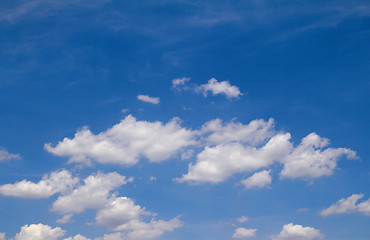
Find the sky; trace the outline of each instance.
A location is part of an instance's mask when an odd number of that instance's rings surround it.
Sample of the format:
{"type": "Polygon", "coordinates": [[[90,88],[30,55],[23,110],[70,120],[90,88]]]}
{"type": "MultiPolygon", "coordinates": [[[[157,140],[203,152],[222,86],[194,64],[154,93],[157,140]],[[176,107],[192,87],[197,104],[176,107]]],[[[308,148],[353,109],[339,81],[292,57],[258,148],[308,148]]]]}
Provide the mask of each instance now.
{"type": "Polygon", "coordinates": [[[366,1],[184,1],[46,0],[10,1],[2,0],[0,7],[0,240],[190,240],[258,239],[282,240],[347,239],[368,240],[370,235],[370,126],[370,3],[366,1]]]}

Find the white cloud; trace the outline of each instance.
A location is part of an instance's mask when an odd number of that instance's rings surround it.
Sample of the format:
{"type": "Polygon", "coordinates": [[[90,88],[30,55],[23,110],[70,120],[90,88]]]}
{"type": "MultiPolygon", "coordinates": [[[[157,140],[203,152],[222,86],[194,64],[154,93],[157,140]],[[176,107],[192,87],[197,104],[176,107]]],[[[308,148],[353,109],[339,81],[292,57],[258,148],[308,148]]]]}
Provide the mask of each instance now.
{"type": "Polygon", "coordinates": [[[179,123],[179,119],[175,118],[166,124],[158,122],[137,121],[133,116],[129,115],[119,123],[105,131],[95,135],[86,127],[81,130],[77,131],[73,139],[65,138],[54,147],[49,144],[45,144],[45,149],[51,153],[60,156],[66,156],[70,157],[69,162],[89,164],[93,161],[100,163],[119,164],[129,166],[136,164],[139,160],[140,156],[144,156],[151,162],[160,162],[168,159],[176,153],[182,148],[195,144],[194,137],[194,132],[181,127],[179,123]]]}
{"type": "Polygon", "coordinates": [[[20,159],[20,155],[18,154],[14,154],[8,153],[5,149],[1,149],[0,147],[0,162],[13,159],[20,159]]]}
{"type": "Polygon", "coordinates": [[[14,239],[17,240],[56,240],[64,236],[65,234],[65,230],[63,230],[59,227],[57,227],[53,228],[47,225],[44,225],[40,223],[38,224],[24,225],[19,233],[17,233],[14,239]]]}
{"type": "Polygon", "coordinates": [[[248,221],[248,217],[244,216],[239,217],[241,218],[237,218],[237,220],[239,223],[243,223],[247,221],[248,221]]]}
{"type": "Polygon", "coordinates": [[[270,185],[272,181],[272,179],[270,175],[271,170],[266,170],[259,172],[255,173],[250,177],[241,181],[247,189],[256,188],[262,188],[270,185]]]}
{"type": "Polygon", "coordinates": [[[5,240],[6,238],[6,233],[0,233],[0,240],[5,240]]]}
{"type": "Polygon", "coordinates": [[[227,81],[223,81],[219,82],[214,78],[213,78],[209,80],[207,84],[202,85],[195,89],[199,91],[203,92],[204,96],[207,96],[207,92],[211,92],[214,95],[223,94],[228,98],[237,98],[242,95],[243,95],[240,91],[238,87],[230,85],[231,84],[227,81]]]}
{"type": "Polygon", "coordinates": [[[105,173],[98,172],[96,175],[91,175],[84,180],[84,185],[79,186],[70,193],[62,196],[59,196],[57,200],[53,203],[52,210],[55,211],[66,214],[67,213],[79,213],[83,211],[87,208],[96,209],[102,208],[107,202],[111,191],[127,183],[130,179],[127,180],[126,177],[114,172],[105,174],[105,173]]]}
{"type": "Polygon", "coordinates": [[[158,178],[154,176],[150,176],[150,181],[156,181],[157,179],[158,178]]]}
{"type": "Polygon", "coordinates": [[[160,100],[160,98],[158,97],[151,97],[147,95],[139,95],[138,94],[137,99],[141,101],[146,102],[153,104],[159,104],[160,100]]]}
{"type": "Polygon", "coordinates": [[[78,182],[78,178],[73,178],[70,172],[66,170],[63,170],[54,172],[48,175],[44,175],[42,179],[38,183],[34,183],[30,181],[25,180],[11,184],[0,185],[0,194],[7,196],[38,199],[39,198],[47,198],[57,193],[65,193],[71,190],[78,182]]]}
{"type": "Polygon", "coordinates": [[[272,239],[275,240],[304,240],[323,239],[324,235],[318,230],[314,228],[310,227],[304,227],[301,225],[293,225],[293,223],[289,223],[289,224],[284,225],[282,230],[278,236],[273,236],[272,239]]]}
{"type": "Polygon", "coordinates": [[[257,229],[248,229],[240,227],[241,228],[237,228],[234,233],[232,237],[233,238],[242,239],[255,237],[257,233],[257,229]]]}
{"type": "Polygon", "coordinates": [[[296,178],[311,179],[316,178],[324,176],[328,176],[333,174],[333,170],[337,167],[337,162],[339,158],[344,155],[348,158],[352,159],[356,158],[356,153],[350,149],[342,148],[328,148],[324,150],[322,149],[329,145],[329,140],[321,137],[315,133],[312,133],[302,139],[300,145],[295,148],[290,155],[285,158],[282,162],[284,163],[284,167],[281,173],[281,178],[285,178],[298,179],[296,178]]]}
{"type": "Polygon", "coordinates": [[[234,122],[234,121],[224,124],[223,124],[221,119],[215,119],[208,122],[204,124],[201,128],[200,132],[207,143],[212,145],[217,144],[234,142],[238,142],[245,143],[255,146],[264,142],[269,138],[275,135],[274,126],[274,121],[271,117],[267,122],[261,119],[259,120],[252,120],[249,124],[245,125],[239,122],[234,122]]]}
{"type": "Polygon", "coordinates": [[[272,164],[276,160],[280,159],[288,155],[292,147],[289,141],[290,137],[289,133],[284,134],[279,134],[273,137],[263,146],[259,148],[251,147],[246,147],[239,143],[220,144],[214,147],[206,147],[202,152],[197,155],[197,161],[195,165],[189,164],[188,173],[183,175],[180,179],[176,179],[177,181],[182,182],[186,181],[193,182],[205,182],[218,183],[223,181],[232,175],[237,173],[254,171],[272,164]]]}
{"type": "Polygon", "coordinates": [[[180,78],[174,79],[172,81],[172,86],[173,88],[177,88],[181,86],[183,86],[187,83],[186,82],[190,81],[190,78],[182,77],[184,78],[180,78]]]}
{"type": "Polygon", "coordinates": [[[73,214],[67,214],[65,215],[61,218],[56,220],[57,223],[67,223],[71,222],[71,217],[72,219],[73,214]]]}
{"type": "Polygon", "coordinates": [[[328,208],[321,211],[320,215],[324,216],[328,216],[334,214],[340,214],[358,212],[362,213],[366,215],[370,215],[370,199],[366,201],[359,203],[357,202],[365,196],[362,194],[354,194],[349,197],[340,199],[340,200],[332,205],[328,208]]]}
{"type": "Polygon", "coordinates": [[[79,234],[73,237],[66,238],[63,240],[91,240],[91,239],[79,234]]]}

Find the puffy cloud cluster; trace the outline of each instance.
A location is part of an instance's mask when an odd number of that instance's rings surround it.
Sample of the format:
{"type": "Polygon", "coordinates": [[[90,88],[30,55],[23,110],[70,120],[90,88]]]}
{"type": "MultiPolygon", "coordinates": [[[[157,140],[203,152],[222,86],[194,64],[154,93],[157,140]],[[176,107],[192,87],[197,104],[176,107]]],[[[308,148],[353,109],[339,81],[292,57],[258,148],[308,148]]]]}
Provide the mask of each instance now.
{"type": "Polygon", "coordinates": [[[274,236],[273,235],[272,240],[304,240],[323,239],[324,235],[318,230],[314,228],[310,227],[304,227],[301,225],[294,225],[293,223],[289,223],[289,224],[284,225],[282,230],[278,236],[274,236]]]}
{"type": "Polygon", "coordinates": [[[190,82],[190,78],[184,77],[183,78],[179,78],[175,79],[172,80],[172,88],[178,88],[180,87],[185,86],[185,85],[189,80],[190,82]]]}
{"type": "Polygon", "coordinates": [[[160,100],[160,98],[158,97],[151,97],[147,95],[139,95],[138,94],[137,99],[141,101],[146,102],[153,104],[159,104],[160,100]]]}
{"type": "Polygon", "coordinates": [[[11,184],[0,185],[0,194],[7,196],[38,199],[39,198],[47,198],[57,193],[65,193],[69,191],[79,182],[78,178],[73,178],[70,172],[66,170],[60,170],[62,171],[53,172],[48,175],[44,175],[42,179],[37,183],[25,180],[11,184]]]}
{"type": "Polygon", "coordinates": [[[22,227],[20,232],[16,234],[14,240],[55,240],[59,239],[64,236],[66,231],[61,229],[62,228],[58,227],[53,228],[47,225],[44,225],[40,223],[41,224],[37,224],[25,225],[22,227]]]}
{"type": "Polygon", "coordinates": [[[18,154],[12,154],[8,152],[4,149],[1,149],[0,147],[0,162],[13,159],[20,159],[20,155],[18,154]]]}
{"type": "Polygon", "coordinates": [[[237,228],[234,233],[232,237],[233,238],[239,239],[243,239],[255,237],[257,233],[257,229],[248,229],[241,227],[239,228],[237,228]]]}
{"type": "Polygon", "coordinates": [[[357,202],[365,196],[362,194],[354,194],[350,196],[349,197],[340,199],[340,200],[332,205],[328,208],[321,211],[319,215],[326,216],[337,214],[351,213],[358,212],[370,216],[370,199],[367,200],[360,203],[357,202]]]}
{"type": "Polygon", "coordinates": [[[181,127],[179,123],[179,119],[175,118],[166,124],[158,122],[137,121],[133,116],[129,115],[118,124],[107,130],[97,135],[95,135],[86,127],[78,131],[75,135],[73,139],[65,138],[54,147],[50,144],[45,144],[45,149],[51,153],[58,156],[69,156],[69,163],[76,163],[89,164],[93,161],[103,164],[117,164],[131,166],[137,163],[141,156],[145,157],[151,162],[160,162],[168,159],[176,153],[182,148],[195,144],[194,137],[194,132],[181,127]]]}
{"type": "Polygon", "coordinates": [[[207,84],[204,84],[196,88],[198,89],[195,90],[202,92],[206,97],[208,92],[211,92],[213,96],[214,95],[222,94],[226,96],[228,98],[237,98],[242,95],[243,95],[240,91],[238,87],[236,86],[231,85],[228,81],[223,81],[219,82],[214,78],[213,78],[209,80],[207,84]]]}

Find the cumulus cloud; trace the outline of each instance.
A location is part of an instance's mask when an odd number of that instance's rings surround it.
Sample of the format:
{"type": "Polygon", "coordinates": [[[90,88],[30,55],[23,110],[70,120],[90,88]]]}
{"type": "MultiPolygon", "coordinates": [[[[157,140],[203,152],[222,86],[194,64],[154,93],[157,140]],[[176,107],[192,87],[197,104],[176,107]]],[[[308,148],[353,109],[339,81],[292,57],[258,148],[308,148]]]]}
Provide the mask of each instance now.
{"type": "Polygon", "coordinates": [[[185,85],[189,80],[190,82],[190,78],[182,77],[184,78],[180,78],[174,79],[172,81],[172,86],[173,88],[177,88],[182,86],[186,86],[185,85]]]}
{"type": "Polygon", "coordinates": [[[175,118],[166,124],[158,122],[137,121],[133,116],[129,115],[124,119],[111,128],[96,135],[95,135],[86,127],[81,130],[77,131],[73,139],[65,138],[54,147],[50,144],[45,144],[45,149],[51,153],[58,156],[69,156],[69,163],[76,163],[91,164],[91,160],[99,163],[118,164],[129,166],[136,164],[141,156],[145,157],[151,162],[160,162],[168,159],[181,149],[188,146],[195,144],[194,136],[194,132],[181,127],[179,123],[179,119],[175,118]]]}
{"type": "Polygon", "coordinates": [[[321,137],[315,133],[312,133],[307,136],[303,138],[299,146],[298,146],[283,160],[284,166],[281,172],[281,177],[295,179],[299,178],[308,179],[312,179],[324,176],[332,175],[334,170],[337,166],[337,161],[341,156],[345,156],[350,159],[356,158],[356,153],[350,149],[344,148],[328,148],[324,150],[329,144],[329,139],[321,137]]]}
{"type": "Polygon", "coordinates": [[[37,183],[25,180],[11,184],[0,185],[0,194],[7,196],[38,199],[39,198],[47,198],[57,193],[65,193],[71,190],[78,182],[78,178],[73,178],[70,172],[66,170],[59,171],[53,172],[48,175],[44,175],[42,179],[37,183]]]}
{"type": "Polygon", "coordinates": [[[91,240],[91,239],[84,236],[80,234],[77,235],[73,237],[66,238],[63,240],[91,240]]]}
{"type": "Polygon", "coordinates": [[[0,240],[5,240],[6,238],[6,233],[0,233],[0,240]]]}
{"type": "Polygon", "coordinates": [[[241,239],[250,238],[255,237],[257,233],[257,229],[248,229],[240,227],[241,228],[237,228],[234,233],[232,237],[232,238],[241,239]]]}
{"type": "Polygon", "coordinates": [[[241,181],[244,185],[246,189],[257,188],[262,188],[270,185],[272,181],[272,177],[270,175],[271,170],[266,170],[259,172],[255,173],[250,177],[241,181]]]}
{"type": "Polygon", "coordinates": [[[365,196],[362,194],[354,194],[350,196],[349,197],[340,199],[339,201],[333,204],[328,208],[321,211],[319,215],[326,216],[327,216],[335,214],[340,214],[358,212],[365,214],[370,216],[370,198],[366,201],[359,203],[357,202],[365,196]]]}
{"type": "Polygon", "coordinates": [[[158,97],[151,97],[147,95],[139,95],[138,94],[137,99],[141,101],[146,102],[153,104],[159,104],[160,100],[160,98],[158,97]]]}
{"type": "Polygon", "coordinates": [[[240,91],[238,87],[234,86],[233,86],[227,81],[223,81],[219,82],[214,78],[213,78],[209,80],[207,84],[202,85],[196,88],[197,91],[202,92],[206,97],[208,92],[211,92],[213,96],[214,95],[222,94],[226,96],[228,98],[237,98],[242,95],[243,95],[240,91]]]}
{"type": "Polygon", "coordinates": [[[1,149],[0,147],[0,162],[13,159],[20,159],[20,155],[18,154],[14,154],[8,153],[5,149],[1,149]]]}
{"type": "Polygon", "coordinates": [[[57,227],[53,228],[47,225],[44,225],[40,223],[39,224],[23,225],[25,226],[21,227],[21,231],[15,235],[14,240],[56,240],[64,236],[65,234],[65,230],[63,230],[59,227],[57,227]]]}
{"type": "Polygon", "coordinates": [[[239,122],[232,121],[228,123],[223,123],[221,119],[215,119],[208,122],[204,124],[201,128],[200,132],[207,144],[214,145],[225,143],[235,142],[239,142],[249,144],[253,146],[263,143],[267,139],[275,135],[274,129],[274,121],[271,117],[267,122],[261,119],[251,121],[249,124],[245,125],[239,122]]]}
{"type": "Polygon", "coordinates": [[[289,141],[290,137],[289,133],[284,134],[278,134],[270,139],[266,144],[259,148],[247,146],[244,146],[238,142],[218,145],[214,147],[206,147],[202,152],[197,155],[197,161],[194,166],[190,162],[187,175],[186,173],[180,178],[175,180],[182,182],[186,181],[193,182],[205,182],[218,183],[223,181],[232,175],[237,173],[254,171],[272,164],[276,160],[280,159],[288,155],[292,147],[289,141]]]}
{"type": "Polygon", "coordinates": [[[301,225],[294,225],[293,223],[289,223],[289,224],[284,225],[282,230],[278,236],[273,236],[272,239],[275,240],[304,240],[323,239],[324,235],[318,230],[314,228],[310,227],[304,227],[301,225]]]}
{"type": "Polygon", "coordinates": [[[105,173],[98,172],[96,175],[91,175],[84,179],[84,184],[77,187],[71,192],[65,195],[59,196],[57,200],[53,203],[52,210],[58,212],[65,214],[70,213],[78,213],[83,212],[86,208],[97,209],[101,208],[107,203],[107,199],[110,195],[111,191],[125,184],[132,179],[126,179],[126,177],[114,172],[105,174],[105,173]]]}

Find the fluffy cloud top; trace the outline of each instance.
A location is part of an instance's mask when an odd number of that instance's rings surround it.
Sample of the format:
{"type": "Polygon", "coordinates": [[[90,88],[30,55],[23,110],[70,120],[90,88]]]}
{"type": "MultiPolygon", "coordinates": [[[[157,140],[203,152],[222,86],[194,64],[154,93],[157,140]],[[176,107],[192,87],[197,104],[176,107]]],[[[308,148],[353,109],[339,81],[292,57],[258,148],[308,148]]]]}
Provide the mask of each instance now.
{"type": "Polygon", "coordinates": [[[328,208],[321,211],[320,215],[324,216],[328,216],[334,214],[340,214],[358,212],[365,214],[370,216],[370,198],[366,201],[359,203],[357,202],[365,196],[362,194],[354,194],[349,197],[340,199],[337,203],[335,203],[328,208]]]}
{"type": "Polygon", "coordinates": [[[314,228],[310,227],[304,227],[301,225],[294,225],[293,223],[289,223],[289,224],[284,225],[282,230],[278,236],[273,236],[272,239],[275,240],[304,240],[323,239],[324,235],[318,230],[314,228]]]}
{"type": "Polygon", "coordinates": [[[266,170],[259,172],[255,173],[250,177],[241,181],[244,185],[246,189],[257,188],[262,188],[270,185],[272,181],[272,179],[270,175],[271,170],[266,170]]]}
{"type": "Polygon", "coordinates": [[[136,164],[139,160],[140,156],[145,156],[150,162],[160,162],[169,158],[182,148],[194,144],[194,133],[179,126],[179,119],[175,118],[166,124],[158,122],[137,121],[133,116],[129,115],[118,124],[107,130],[97,135],[95,135],[86,127],[76,133],[74,139],[65,138],[54,147],[49,144],[45,144],[45,149],[51,153],[60,156],[66,156],[70,157],[69,162],[89,164],[93,161],[100,163],[119,164],[129,166],[136,164]]]}
{"type": "Polygon", "coordinates": [[[342,148],[328,148],[324,150],[322,149],[329,145],[329,139],[321,137],[315,133],[311,133],[303,139],[299,146],[296,147],[289,156],[288,155],[284,161],[284,167],[281,173],[281,177],[294,179],[299,178],[309,179],[316,178],[324,176],[332,175],[334,169],[336,168],[338,159],[343,155],[348,158],[352,159],[356,158],[356,153],[350,149],[342,148]]]}
{"type": "Polygon", "coordinates": [[[24,225],[19,233],[17,233],[14,239],[15,240],[56,240],[64,236],[65,235],[65,231],[58,227],[54,228],[51,228],[50,226],[39,223],[39,224],[24,225]]]}
{"type": "Polygon", "coordinates": [[[53,204],[52,210],[55,211],[66,214],[67,213],[79,213],[83,211],[87,208],[97,209],[103,207],[107,203],[107,199],[110,195],[111,191],[125,184],[129,181],[131,181],[131,179],[126,180],[125,177],[115,172],[106,174],[100,172],[95,175],[91,175],[84,180],[84,185],[80,185],[68,194],[60,196],[58,198],[53,204]]]}
{"type": "Polygon", "coordinates": [[[202,152],[197,155],[197,161],[195,165],[190,163],[188,173],[183,175],[180,179],[176,180],[180,182],[188,181],[193,182],[205,182],[218,183],[223,181],[235,173],[248,172],[257,170],[270,165],[276,160],[283,158],[288,155],[291,149],[291,143],[289,142],[290,134],[279,134],[273,137],[263,146],[259,148],[244,146],[242,144],[238,143],[221,144],[214,147],[206,147],[202,152]]]}
{"type": "Polygon", "coordinates": [[[7,196],[38,199],[39,198],[47,198],[57,193],[65,193],[72,189],[74,185],[78,184],[78,178],[73,178],[70,172],[66,170],[60,170],[62,171],[53,172],[48,175],[44,175],[42,179],[38,183],[34,183],[30,181],[25,180],[11,184],[0,185],[0,194],[7,196]]]}
{"type": "Polygon", "coordinates": [[[201,91],[206,97],[208,92],[211,92],[213,96],[214,95],[222,94],[226,96],[228,98],[237,98],[242,95],[243,95],[240,91],[238,87],[234,86],[233,86],[227,81],[223,81],[219,82],[214,78],[213,78],[209,80],[207,84],[202,85],[197,88],[197,91],[201,91]]]}
{"type": "Polygon", "coordinates": [[[241,228],[237,228],[234,233],[232,237],[232,238],[241,239],[250,238],[255,237],[257,233],[257,229],[248,229],[240,227],[241,228]]]}
{"type": "Polygon", "coordinates": [[[14,154],[8,153],[5,149],[1,149],[0,147],[0,162],[13,159],[20,159],[20,155],[18,154],[14,154]]]}

